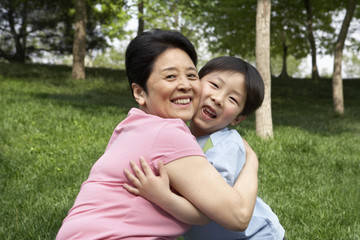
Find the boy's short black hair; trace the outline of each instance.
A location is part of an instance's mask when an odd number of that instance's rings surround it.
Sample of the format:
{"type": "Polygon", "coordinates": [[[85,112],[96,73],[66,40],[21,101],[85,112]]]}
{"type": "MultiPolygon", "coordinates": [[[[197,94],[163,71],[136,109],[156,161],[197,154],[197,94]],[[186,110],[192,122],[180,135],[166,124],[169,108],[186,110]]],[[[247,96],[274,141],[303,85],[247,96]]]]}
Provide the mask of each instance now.
{"type": "Polygon", "coordinates": [[[150,31],[143,32],[132,40],[127,47],[125,55],[126,55],[125,63],[128,80],[131,88],[132,83],[136,83],[142,87],[147,92],[146,83],[153,69],[154,64],[158,56],[170,48],[179,48],[188,54],[195,66],[197,65],[197,53],[192,43],[183,35],[179,32],[176,31],[155,29],[150,31]]]}
{"type": "Polygon", "coordinates": [[[245,79],[245,84],[247,92],[247,96],[243,111],[239,114],[244,116],[248,116],[261,106],[264,98],[264,83],[262,78],[260,74],[257,69],[247,62],[241,59],[236,57],[226,56],[221,56],[223,57],[218,57],[211,60],[199,71],[199,77],[202,78],[206,75],[211,73],[215,71],[230,71],[240,73],[244,75],[245,79]]]}

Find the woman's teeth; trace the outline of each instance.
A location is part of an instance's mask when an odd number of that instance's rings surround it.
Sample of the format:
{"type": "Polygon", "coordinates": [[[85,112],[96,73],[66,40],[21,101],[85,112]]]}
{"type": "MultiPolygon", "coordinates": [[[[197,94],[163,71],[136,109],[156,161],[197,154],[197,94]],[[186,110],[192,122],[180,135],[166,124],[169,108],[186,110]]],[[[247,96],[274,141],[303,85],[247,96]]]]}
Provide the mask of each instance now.
{"type": "Polygon", "coordinates": [[[190,103],[190,99],[176,99],[178,100],[174,100],[173,103],[178,104],[186,104],[190,103]]]}

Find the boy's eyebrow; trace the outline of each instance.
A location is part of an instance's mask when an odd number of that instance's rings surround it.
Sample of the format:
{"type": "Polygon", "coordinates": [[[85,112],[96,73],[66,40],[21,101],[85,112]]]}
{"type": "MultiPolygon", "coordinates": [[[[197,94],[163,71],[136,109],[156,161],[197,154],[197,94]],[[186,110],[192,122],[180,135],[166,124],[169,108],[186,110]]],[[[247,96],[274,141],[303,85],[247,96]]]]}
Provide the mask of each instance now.
{"type": "Polygon", "coordinates": [[[225,80],[220,77],[221,76],[216,76],[217,79],[223,83],[221,84],[225,84],[225,80]]]}
{"type": "Polygon", "coordinates": [[[243,96],[243,94],[239,91],[237,89],[233,89],[233,90],[235,93],[236,94],[240,96],[243,96]]]}
{"type": "MultiPolygon", "coordinates": [[[[239,91],[237,89],[233,89],[233,92],[238,95],[243,96],[243,94],[239,91]]],[[[216,76],[217,79],[223,83],[221,84],[225,84],[224,78],[223,80],[220,76],[216,76]]]]}

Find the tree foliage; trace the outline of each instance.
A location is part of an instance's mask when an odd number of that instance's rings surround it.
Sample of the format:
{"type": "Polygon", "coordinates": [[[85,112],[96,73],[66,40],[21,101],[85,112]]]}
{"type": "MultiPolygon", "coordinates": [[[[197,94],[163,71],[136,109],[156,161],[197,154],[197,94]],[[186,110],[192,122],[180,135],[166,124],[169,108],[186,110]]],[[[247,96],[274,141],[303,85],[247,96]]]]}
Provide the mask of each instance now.
{"type": "MultiPolygon", "coordinates": [[[[41,56],[44,51],[59,54],[70,54],[72,50],[74,31],[74,0],[54,0],[50,1],[42,0],[2,0],[0,3],[0,41],[1,45],[0,50],[0,57],[9,61],[24,62],[36,56],[41,56]]],[[[97,1],[93,0],[86,1],[88,17],[87,30],[87,44],[86,49],[100,49],[107,46],[106,39],[106,34],[102,30],[101,25],[112,20],[106,12],[102,12],[97,9],[97,1]]]]}

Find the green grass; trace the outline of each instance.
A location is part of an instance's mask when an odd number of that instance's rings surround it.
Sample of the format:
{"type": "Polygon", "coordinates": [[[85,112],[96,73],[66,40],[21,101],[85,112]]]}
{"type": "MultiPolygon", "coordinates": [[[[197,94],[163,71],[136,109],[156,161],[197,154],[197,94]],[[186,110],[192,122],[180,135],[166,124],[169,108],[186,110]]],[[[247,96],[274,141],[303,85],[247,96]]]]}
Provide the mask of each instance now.
{"type": "MultiPolygon", "coordinates": [[[[86,81],[70,80],[71,68],[62,66],[50,66],[31,64],[8,64],[0,63],[0,220],[0,239],[54,239],[63,219],[72,205],[82,183],[87,177],[91,166],[102,154],[114,128],[126,115],[130,107],[136,106],[130,93],[124,71],[104,69],[88,69],[86,81]]],[[[331,95],[331,81],[323,80],[316,84],[307,79],[274,79],[272,83],[272,109],[275,136],[273,140],[265,141],[258,138],[255,133],[254,115],[237,127],[242,136],[247,140],[257,153],[260,161],[259,178],[259,196],[268,203],[279,217],[289,239],[360,239],[360,111],[360,80],[344,80],[345,110],[345,117],[338,117],[333,113],[331,95]]]]}

